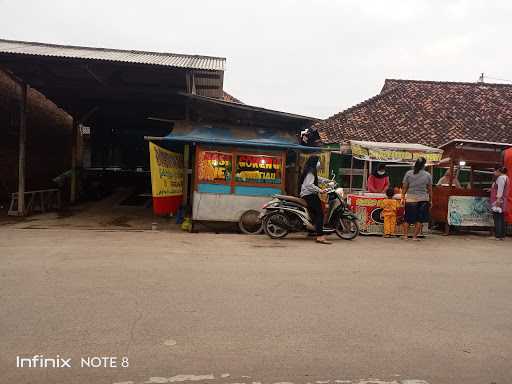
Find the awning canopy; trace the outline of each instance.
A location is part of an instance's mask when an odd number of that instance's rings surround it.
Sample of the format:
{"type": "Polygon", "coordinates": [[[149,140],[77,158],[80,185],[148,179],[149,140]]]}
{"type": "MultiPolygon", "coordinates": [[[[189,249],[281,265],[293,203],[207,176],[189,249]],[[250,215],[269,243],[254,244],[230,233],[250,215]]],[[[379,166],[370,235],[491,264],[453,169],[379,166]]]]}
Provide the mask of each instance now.
{"type": "Polygon", "coordinates": [[[437,163],[442,159],[443,149],[434,148],[419,144],[403,143],[389,143],[381,142],[359,141],[351,140],[350,143],[351,152],[354,157],[361,160],[366,160],[392,162],[414,163],[419,157],[423,157],[430,163],[437,163]]]}
{"type": "Polygon", "coordinates": [[[202,125],[193,124],[195,125],[182,126],[176,127],[169,135],[162,137],[146,137],[147,140],[154,141],[161,141],[191,143],[215,144],[219,145],[236,146],[245,146],[265,148],[286,149],[291,149],[305,151],[320,151],[322,148],[304,146],[297,143],[297,138],[290,131],[266,128],[250,127],[245,127],[202,125]]]}
{"type": "Polygon", "coordinates": [[[442,164],[450,165],[453,163],[456,165],[463,165],[470,166],[475,169],[493,169],[502,163],[502,155],[504,150],[508,148],[512,148],[512,144],[508,143],[503,143],[479,141],[472,140],[454,139],[440,146],[444,150],[443,155],[442,164]]]}

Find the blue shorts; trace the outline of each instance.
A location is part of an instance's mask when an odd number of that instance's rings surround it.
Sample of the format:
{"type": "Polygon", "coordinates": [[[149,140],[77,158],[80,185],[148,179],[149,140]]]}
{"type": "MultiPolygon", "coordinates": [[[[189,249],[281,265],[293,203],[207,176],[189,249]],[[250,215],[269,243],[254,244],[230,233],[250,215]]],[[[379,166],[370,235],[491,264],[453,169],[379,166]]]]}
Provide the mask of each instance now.
{"type": "Polygon", "coordinates": [[[409,224],[421,223],[425,223],[429,221],[429,208],[430,204],[426,200],[421,202],[405,203],[405,222],[409,224]]]}

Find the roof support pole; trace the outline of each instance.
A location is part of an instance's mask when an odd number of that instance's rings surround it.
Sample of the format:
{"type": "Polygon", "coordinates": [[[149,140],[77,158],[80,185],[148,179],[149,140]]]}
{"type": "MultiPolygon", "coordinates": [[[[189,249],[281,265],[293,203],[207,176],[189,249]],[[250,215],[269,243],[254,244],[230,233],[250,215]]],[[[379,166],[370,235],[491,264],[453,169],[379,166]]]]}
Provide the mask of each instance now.
{"type": "Polygon", "coordinates": [[[190,144],[185,144],[184,147],[183,160],[184,158],[183,167],[184,165],[183,182],[183,205],[187,206],[188,204],[189,196],[188,192],[189,186],[189,170],[190,148],[190,144]]]}
{"type": "MultiPolygon", "coordinates": [[[[453,159],[451,159],[450,162],[450,169],[449,186],[451,192],[451,190],[453,185],[454,171],[454,164],[455,164],[453,159]]],[[[448,220],[448,206],[447,209],[447,214],[445,228],[445,235],[449,235],[450,231],[450,226],[448,220]]],[[[449,194],[448,196],[448,201],[449,199],[449,194]]]]}
{"type": "Polygon", "coordinates": [[[77,186],[78,182],[77,181],[78,177],[77,173],[78,153],[78,140],[79,122],[77,118],[73,115],[72,132],[71,159],[71,174],[70,197],[70,203],[72,204],[76,202],[77,198],[77,186]]]}
{"type": "Polygon", "coordinates": [[[71,157],[71,174],[70,197],[70,203],[72,204],[76,202],[79,196],[79,178],[78,172],[82,165],[81,158],[82,160],[81,151],[81,142],[80,125],[86,122],[93,114],[99,110],[98,105],[90,109],[80,117],[73,115],[72,130],[71,157]]]}
{"type": "Polygon", "coordinates": [[[453,185],[454,175],[454,162],[452,159],[450,162],[450,170],[449,185],[450,189],[453,185]]]}
{"type": "Polygon", "coordinates": [[[20,83],[21,89],[21,96],[19,106],[20,119],[19,122],[19,147],[18,170],[18,216],[25,216],[25,182],[26,160],[26,141],[27,119],[27,99],[28,85],[23,82],[20,83]]]}
{"type": "Polygon", "coordinates": [[[351,156],[351,157],[350,176],[348,177],[350,178],[349,185],[349,192],[352,193],[353,182],[354,162],[354,158],[355,157],[351,156]]]}
{"type": "Polygon", "coordinates": [[[363,176],[362,186],[363,192],[367,192],[367,187],[368,169],[368,161],[364,161],[363,176]]]}

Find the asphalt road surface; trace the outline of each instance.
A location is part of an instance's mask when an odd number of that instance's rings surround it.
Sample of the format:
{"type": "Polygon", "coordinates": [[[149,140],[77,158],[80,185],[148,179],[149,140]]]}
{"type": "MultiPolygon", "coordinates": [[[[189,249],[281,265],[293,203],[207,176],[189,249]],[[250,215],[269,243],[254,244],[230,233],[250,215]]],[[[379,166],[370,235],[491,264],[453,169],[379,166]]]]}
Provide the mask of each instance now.
{"type": "Polygon", "coordinates": [[[302,236],[274,241],[262,236],[195,234],[163,232],[36,229],[29,230],[0,227],[0,383],[30,383],[139,384],[143,383],[272,384],[277,383],[310,384],[426,384],[448,383],[509,384],[512,380],[512,239],[500,243],[481,236],[431,237],[420,242],[375,238],[359,238],[351,242],[339,240],[330,245],[320,245],[302,236]]]}

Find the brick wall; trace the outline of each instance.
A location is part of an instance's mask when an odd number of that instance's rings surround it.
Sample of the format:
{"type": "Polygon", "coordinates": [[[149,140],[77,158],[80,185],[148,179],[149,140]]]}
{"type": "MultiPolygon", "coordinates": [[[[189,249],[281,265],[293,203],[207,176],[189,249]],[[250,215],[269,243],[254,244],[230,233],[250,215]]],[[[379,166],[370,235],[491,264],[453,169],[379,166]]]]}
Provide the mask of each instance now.
{"type": "MultiPolygon", "coordinates": [[[[28,94],[27,119],[27,148],[26,189],[31,190],[55,187],[52,179],[71,167],[71,142],[72,122],[70,117],[62,110],[36,90],[30,89],[28,94]]],[[[8,201],[11,193],[17,191],[18,175],[18,126],[19,122],[18,103],[20,96],[20,89],[10,77],[0,70],[0,201],[8,201]]]]}

